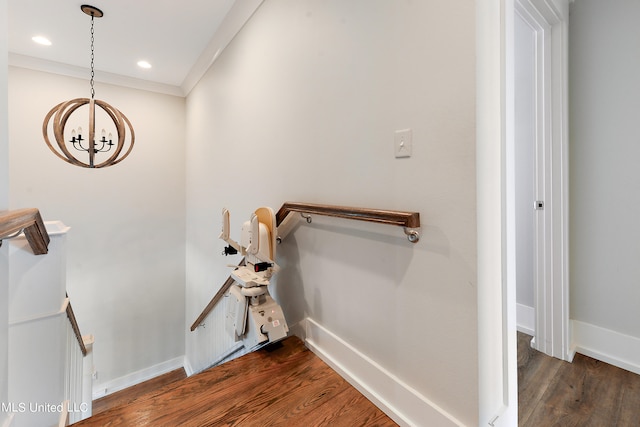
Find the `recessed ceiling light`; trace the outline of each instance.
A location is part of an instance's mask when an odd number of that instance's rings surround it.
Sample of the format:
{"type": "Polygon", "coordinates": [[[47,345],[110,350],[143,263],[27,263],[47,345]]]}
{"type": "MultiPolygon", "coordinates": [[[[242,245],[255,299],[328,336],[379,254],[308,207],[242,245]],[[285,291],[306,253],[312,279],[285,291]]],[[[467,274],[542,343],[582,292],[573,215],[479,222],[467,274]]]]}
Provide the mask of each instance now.
{"type": "Polygon", "coordinates": [[[137,64],[138,66],[145,69],[149,69],[152,67],[150,63],[146,61],[142,60],[140,61],[138,61],[137,64]]]}
{"type": "Polygon", "coordinates": [[[36,43],[46,46],[50,46],[52,43],[50,40],[45,37],[41,36],[35,36],[31,39],[36,43]]]}

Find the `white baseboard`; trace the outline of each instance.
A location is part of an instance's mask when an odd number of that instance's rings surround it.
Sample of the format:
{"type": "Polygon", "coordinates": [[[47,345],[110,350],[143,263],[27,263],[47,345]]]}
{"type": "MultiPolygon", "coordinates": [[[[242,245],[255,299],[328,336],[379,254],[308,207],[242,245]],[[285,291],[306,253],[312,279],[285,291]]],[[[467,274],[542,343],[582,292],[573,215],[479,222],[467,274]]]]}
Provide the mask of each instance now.
{"type": "Polygon", "coordinates": [[[464,425],[452,416],[378,364],[343,340],[308,317],[297,326],[305,326],[306,346],[317,355],[397,423],[402,426],[459,426],[464,425]]]}
{"type": "Polygon", "coordinates": [[[307,336],[306,335],[307,323],[306,318],[302,320],[297,322],[291,325],[289,325],[289,336],[294,336],[292,335],[299,337],[302,341],[306,341],[307,336]]]}
{"type": "Polygon", "coordinates": [[[610,364],[635,373],[640,375],[640,338],[622,334],[621,333],[590,324],[575,320],[571,320],[572,334],[572,352],[579,353],[610,364]]]}
{"type": "Polygon", "coordinates": [[[98,383],[94,382],[92,397],[94,400],[116,392],[140,383],[180,368],[184,368],[185,356],[181,356],[152,366],[129,374],[103,383],[98,383]]]}
{"type": "Polygon", "coordinates": [[[185,354],[184,361],[184,366],[185,372],[187,377],[191,376],[195,373],[196,373],[191,364],[187,356],[185,354]]]}
{"type": "Polygon", "coordinates": [[[531,336],[535,336],[535,308],[520,304],[517,304],[516,308],[516,312],[517,330],[521,332],[531,336]]]}

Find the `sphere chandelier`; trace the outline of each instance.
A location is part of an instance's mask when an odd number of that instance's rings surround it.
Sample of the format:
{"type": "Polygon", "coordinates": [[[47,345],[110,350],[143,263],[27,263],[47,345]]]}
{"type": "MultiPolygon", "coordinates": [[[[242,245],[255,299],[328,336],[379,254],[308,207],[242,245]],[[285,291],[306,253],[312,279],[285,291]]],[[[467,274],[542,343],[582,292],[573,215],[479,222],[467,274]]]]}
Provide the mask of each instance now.
{"type": "Polygon", "coordinates": [[[125,159],[130,153],[133,147],[135,138],[133,127],[127,117],[118,110],[104,101],[95,99],[94,80],[94,18],[101,18],[104,14],[100,9],[89,5],[82,5],[80,10],[91,17],[91,73],[90,78],[91,98],[78,98],[62,102],[51,109],[44,119],[42,131],[46,143],[53,153],[63,160],[74,165],[87,168],[100,168],[114,165],[125,159]],[[78,109],[88,104],[89,119],[87,131],[89,135],[85,137],[81,126],[71,129],[67,127],[69,120],[78,109]],[[115,130],[115,141],[112,133],[102,129],[100,139],[96,140],[96,119],[107,123],[106,127],[115,130]],[[89,159],[83,160],[75,156],[82,153],[87,153],[89,159]],[[101,161],[96,160],[96,156],[102,153],[108,157],[101,161]],[[52,144],[49,136],[52,132],[56,145],[52,144]]]}

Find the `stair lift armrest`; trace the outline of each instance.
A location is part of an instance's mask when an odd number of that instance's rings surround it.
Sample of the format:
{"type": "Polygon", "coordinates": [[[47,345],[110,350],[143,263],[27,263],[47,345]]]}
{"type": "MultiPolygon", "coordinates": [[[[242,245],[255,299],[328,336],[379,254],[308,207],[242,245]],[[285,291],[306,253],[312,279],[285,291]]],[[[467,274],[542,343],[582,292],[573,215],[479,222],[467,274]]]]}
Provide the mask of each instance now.
{"type": "Polygon", "coordinates": [[[239,253],[245,255],[246,253],[244,248],[239,244],[230,238],[230,234],[229,230],[230,226],[230,214],[227,208],[223,208],[222,213],[222,230],[219,236],[219,238],[223,240],[227,243],[239,253]]]}

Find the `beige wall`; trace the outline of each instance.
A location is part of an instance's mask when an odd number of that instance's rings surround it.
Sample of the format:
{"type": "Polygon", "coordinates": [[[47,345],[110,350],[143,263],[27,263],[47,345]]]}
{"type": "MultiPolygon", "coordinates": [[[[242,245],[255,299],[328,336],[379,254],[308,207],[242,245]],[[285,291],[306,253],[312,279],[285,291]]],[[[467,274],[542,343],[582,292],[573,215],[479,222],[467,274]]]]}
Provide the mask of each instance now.
{"type": "MultiPolygon", "coordinates": [[[[98,374],[95,388],[114,379],[184,355],[184,241],[185,237],[184,178],[184,99],[150,92],[97,84],[95,96],[119,108],[131,121],[137,135],[132,155],[117,166],[91,170],[68,165],[49,151],[41,135],[42,121],[49,109],[61,101],[90,95],[87,81],[18,68],[9,67],[10,201],[11,208],[39,207],[45,220],[60,220],[72,228],[68,235],[67,288],[83,334],[95,334],[94,360],[98,374]]],[[[88,127],[88,120],[83,119],[73,126],[88,127]]]]}
{"type": "Polygon", "coordinates": [[[640,40],[637,22],[640,17],[640,4],[631,1],[617,0],[604,3],[592,0],[582,0],[571,4],[569,43],[570,51],[570,177],[571,317],[574,321],[573,342],[579,351],[640,374],[640,314],[638,310],[640,266],[636,258],[640,250],[640,230],[637,225],[640,203],[637,194],[640,187],[640,177],[636,160],[640,154],[640,126],[638,121],[640,89],[637,77],[640,72],[640,58],[635,54],[640,48],[640,40]]]}
{"type": "Polygon", "coordinates": [[[571,249],[571,312],[572,318],[635,337],[640,339],[640,313],[637,309],[640,291],[636,281],[640,274],[640,265],[635,258],[640,248],[640,231],[637,226],[640,204],[635,192],[640,186],[640,179],[635,160],[640,154],[640,147],[637,143],[640,132],[637,116],[640,112],[637,100],[640,93],[637,76],[640,71],[640,59],[629,53],[640,49],[636,22],[640,17],[640,5],[634,2],[614,1],[604,4],[593,0],[578,2],[572,5],[570,44],[571,86],[571,249]]]}
{"type": "MultiPolygon", "coordinates": [[[[279,249],[279,262],[283,267],[274,289],[291,324],[310,317],[465,425],[477,425],[478,407],[475,132],[475,3],[440,1],[402,2],[374,1],[277,1],[266,1],[187,98],[187,323],[192,321],[228,275],[230,260],[220,255],[224,243],[218,240],[221,207],[228,207],[232,214],[232,232],[239,233],[240,225],[256,207],[267,205],[276,209],[287,200],[420,211],[424,226],[419,244],[409,244],[400,229],[316,217],[312,226],[301,225],[279,249]],[[413,128],[413,158],[394,159],[393,131],[413,128]]],[[[195,370],[205,366],[206,345],[197,332],[187,335],[186,355],[195,370]]]]}

